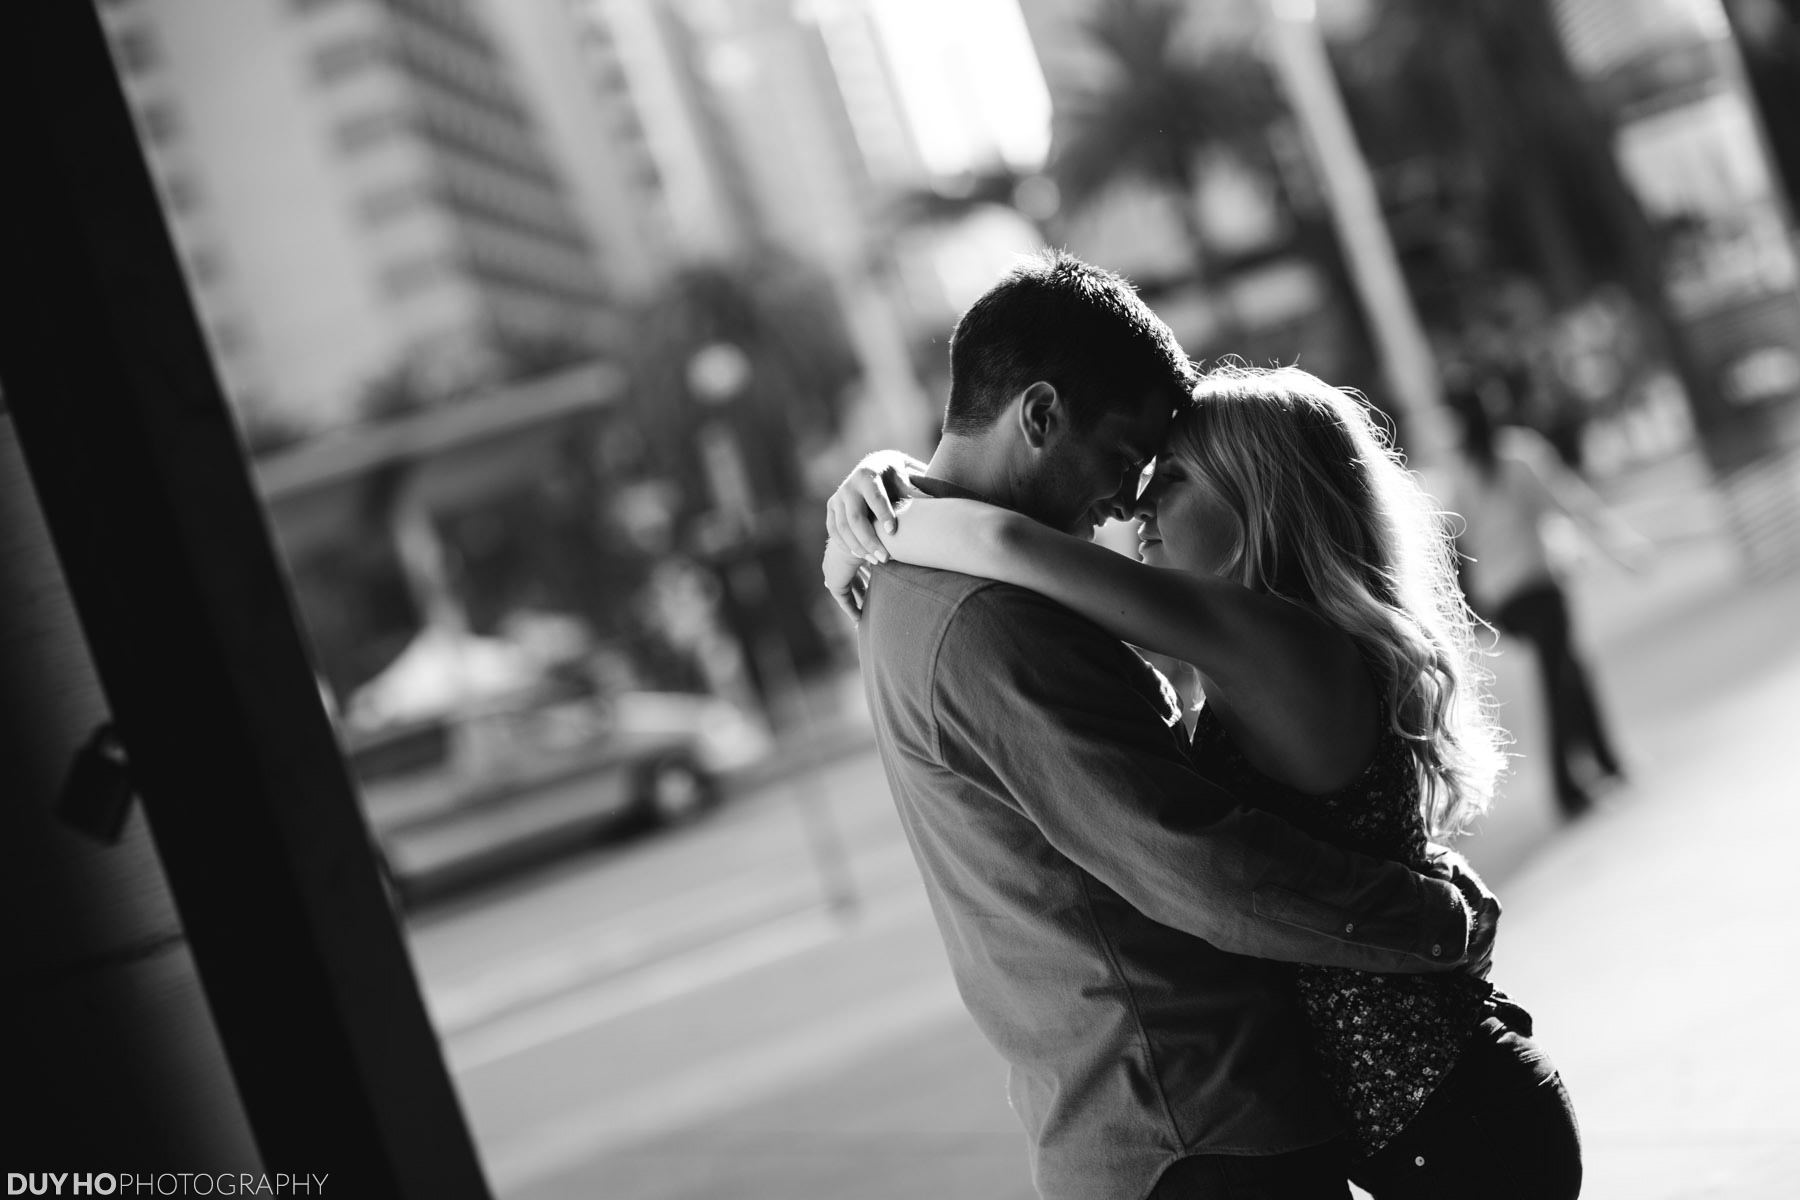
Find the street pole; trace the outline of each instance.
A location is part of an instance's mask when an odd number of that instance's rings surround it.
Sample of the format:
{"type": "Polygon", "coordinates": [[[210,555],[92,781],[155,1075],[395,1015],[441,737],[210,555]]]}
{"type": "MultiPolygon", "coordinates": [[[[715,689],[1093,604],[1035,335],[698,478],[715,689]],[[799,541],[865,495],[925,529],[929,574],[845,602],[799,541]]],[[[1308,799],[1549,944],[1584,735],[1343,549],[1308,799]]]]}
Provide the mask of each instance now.
{"type": "MultiPolygon", "coordinates": [[[[699,349],[688,362],[687,380],[690,391],[705,408],[720,410],[720,417],[702,421],[695,437],[731,558],[744,557],[726,568],[734,594],[754,601],[766,616],[772,587],[760,557],[761,512],[744,467],[742,449],[723,411],[735,402],[749,384],[752,369],[748,356],[734,344],[716,341],[699,349]]],[[[808,751],[819,742],[816,721],[789,644],[780,633],[765,626],[752,631],[747,648],[763,681],[767,721],[779,741],[796,727],[808,751]]],[[[808,846],[819,876],[824,904],[833,915],[844,916],[857,908],[858,898],[845,843],[835,824],[829,801],[804,771],[792,791],[808,846]]]]}
{"type": "Polygon", "coordinates": [[[1352,280],[1384,366],[1393,401],[1405,424],[1408,461],[1415,469],[1439,466],[1452,446],[1436,361],[1408,290],[1382,213],[1375,183],[1349,120],[1316,20],[1314,0],[1265,0],[1271,38],[1273,65],[1321,176],[1329,214],[1344,251],[1352,280]]]}

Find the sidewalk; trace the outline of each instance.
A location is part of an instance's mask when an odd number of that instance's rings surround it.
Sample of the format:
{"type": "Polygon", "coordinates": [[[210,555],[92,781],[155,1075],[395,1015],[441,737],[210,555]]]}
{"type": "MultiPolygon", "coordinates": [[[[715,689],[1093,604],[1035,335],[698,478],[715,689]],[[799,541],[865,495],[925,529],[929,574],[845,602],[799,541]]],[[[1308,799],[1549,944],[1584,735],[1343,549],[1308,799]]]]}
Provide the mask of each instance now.
{"type": "Polygon", "coordinates": [[[1543,844],[1499,887],[1506,904],[1494,978],[1535,1012],[1538,1036],[1562,1068],[1583,1121],[1591,1200],[1783,1197],[1800,1193],[1800,1034],[1791,1018],[1800,975],[1792,913],[1793,850],[1800,845],[1800,789],[1790,754],[1800,697],[1800,579],[1720,595],[1705,627],[1687,638],[1618,646],[1601,660],[1637,781],[1592,816],[1543,844]]]}
{"type": "Polygon", "coordinates": [[[1710,498],[1667,486],[1669,473],[1619,499],[1663,551],[1658,565],[1644,577],[1595,570],[1574,580],[1575,614],[1633,780],[1573,827],[1554,817],[1539,751],[1544,743],[1531,663],[1503,654],[1499,688],[1524,760],[1487,826],[1467,848],[1507,903],[1493,977],[1536,1015],[1538,1038],[1560,1065],[1582,1120],[1587,1162],[1586,1200],[1750,1200],[1800,1195],[1800,1034],[1791,1018],[1800,981],[1799,941],[1791,917],[1793,850],[1800,845],[1800,784],[1789,749],[1800,728],[1800,575],[1752,583],[1722,531],[1710,498]]]}

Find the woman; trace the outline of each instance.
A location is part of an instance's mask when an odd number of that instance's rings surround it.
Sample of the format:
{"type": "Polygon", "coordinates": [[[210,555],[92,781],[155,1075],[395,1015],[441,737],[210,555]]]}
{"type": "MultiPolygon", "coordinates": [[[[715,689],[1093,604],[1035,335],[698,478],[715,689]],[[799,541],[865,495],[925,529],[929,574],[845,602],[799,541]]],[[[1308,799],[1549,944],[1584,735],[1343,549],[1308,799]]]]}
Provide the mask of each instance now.
{"type": "Polygon", "coordinates": [[[1571,522],[1595,546],[1625,568],[1635,571],[1649,556],[1648,542],[1615,517],[1542,436],[1522,427],[1496,427],[1478,389],[1455,394],[1452,407],[1461,422],[1461,448],[1466,467],[1453,488],[1453,503],[1465,521],[1459,544],[1471,561],[1466,573],[1470,596],[1478,611],[1505,632],[1529,641],[1535,649],[1552,747],[1552,770],[1557,803],[1564,817],[1577,817],[1592,807],[1592,798],[1575,770],[1579,752],[1585,747],[1601,780],[1617,782],[1624,776],[1595,692],[1576,649],[1567,602],[1548,531],[1551,520],[1571,522]]]}
{"type": "MultiPolygon", "coordinates": [[[[1190,665],[1204,698],[1193,733],[1196,761],[1240,798],[1349,847],[1424,868],[1428,840],[1456,834],[1487,805],[1502,758],[1479,688],[1481,674],[1439,513],[1391,452],[1359,400],[1298,369],[1223,368],[1205,378],[1178,419],[1139,503],[1140,562],[978,501],[913,498],[897,509],[888,502],[879,459],[853,473],[827,506],[834,547],[827,555],[827,585],[855,607],[858,568],[887,558],[993,578],[1049,595],[1126,641],[1190,665]]],[[[1529,1017],[1470,975],[1390,976],[1303,965],[1295,980],[1324,1075],[1348,1114],[1356,1156],[1353,1178],[1378,1197],[1575,1197],[1581,1162],[1574,1116],[1556,1070],[1529,1040],[1529,1017]]]]}

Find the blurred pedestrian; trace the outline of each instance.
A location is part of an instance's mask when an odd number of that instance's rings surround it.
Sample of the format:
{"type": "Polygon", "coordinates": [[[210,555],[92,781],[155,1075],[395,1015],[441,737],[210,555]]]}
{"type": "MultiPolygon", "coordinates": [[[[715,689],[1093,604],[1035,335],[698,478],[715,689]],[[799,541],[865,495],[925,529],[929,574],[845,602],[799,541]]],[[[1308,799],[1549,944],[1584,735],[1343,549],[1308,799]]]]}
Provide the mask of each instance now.
{"type": "MultiPolygon", "coordinates": [[[[1202,379],[1181,411],[1137,509],[1140,562],[1017,513],[965,499],[912,498],[882,542],[898,560],[985,576],[1050,596],[1124,641],[1178,658],[1196,669],[1205,693],[1193,735],[1194,761],[1241,800],[1345,847],[1425,869],[1432,839],[1453,837],[1485,809],[1502,762],[1469,614],[1458,590],[1441,513],[1384,442],[1365,402],[1299,369],[1218,368],[1202,379]]],[[[1380,1199],[1574,1200],[1582,1174],[1574,1109],[1554,1065],[1530,1039],[1530,1017],[1477,976],[1380,973],[1329,965],[1300,965],[1294,982],[1314,1052],[1354,1140],[1350,1176],[1380,1199]]],[[[840,497],[876,509],[877,524],[891,517],[879,479],[853,477],[840,497]]],[[[1098,798],[1095,822],[1108,821],[1107,797],[1098,798]]],[[[1237,1195],[1198,1188],[1179,1196],[1237,1195]]]]}
{"type": "Polygon", "coordinates": [[[1529,641],[1536,652],[1543,699],[1551,736],[1552,768],[1556,802],[1564,816],[1578,816],[1592,807],[1592,796],[1576,767],[1584,750],[1602,781],[1622,781],[1624,773],[1601,703],[1577,647],[1562,575],[1569,552],[1557,531],[1573,529],[1603,553],[1629,570],[1641,569],[1651,556],[1649,542],[1613,513],[1599,495],[1566,465],[1544,437],[1527,428],[1496,423],[1478,382],[1454,390],[1449,400],[1460,429],[1461,470],[1446,483],[1446,505],[1463,519],[1458,545],[1465,558],[1464,583],[1473,610],[1504,632],[1529,641]]]}
{"type": "MultiPolygon", "coordinates": [[[[964,1001],[977,1025],[1011,1066],[1010,1097],[1028,1132],[1034,1181],[1046,1200],[1152,1196],[1175,1200],[1221,1195],[1347,1198],[1344,1121],[1311,1053],[1288,962],[1412,974],[1484,970],[1498,905],[1468,872],[1439,877],[1436,854],[1424,874],[1306,833],[1195,770],[1168,683],[1103,627],[1043,595],[976,576],[889,561],[858,582],[862,556],[887,559],[865,509],[838,507],[825,566],[829,588],[859,614],[858,645],[881,755],[964,1001]]],[[[1134,510],[1141,470],[1160,449],[1173,409],[1186,402],[1192,371],[1169,330],[1121,278],[1054,251],[1014,269],[963,314],[951,342],[951,389],[942,442],[915,482],[928,495],[984,499],[1085,539],[1102,521],[1134,510]]]]}

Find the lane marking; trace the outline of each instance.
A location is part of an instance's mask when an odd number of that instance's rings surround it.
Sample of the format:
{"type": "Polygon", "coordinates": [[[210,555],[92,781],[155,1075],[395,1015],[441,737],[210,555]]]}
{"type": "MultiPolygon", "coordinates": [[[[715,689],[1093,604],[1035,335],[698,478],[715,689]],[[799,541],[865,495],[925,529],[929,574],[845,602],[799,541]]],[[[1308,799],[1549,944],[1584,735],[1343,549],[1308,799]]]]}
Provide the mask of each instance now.
{"type": "Polygon", "coordinates": [[[725,1057],[714,1059],[649,1088],[583,1108],[494,1147],[484,1158],[489,1178],[504,1193],[539,1183],[626,1146],[737,1111],[767,1095],[817,1080],[891,1043],[967,1015],[954,986],[946,978],[888,996],[835,1018],[829,1026],[811,1029],[725,1057]]]}

